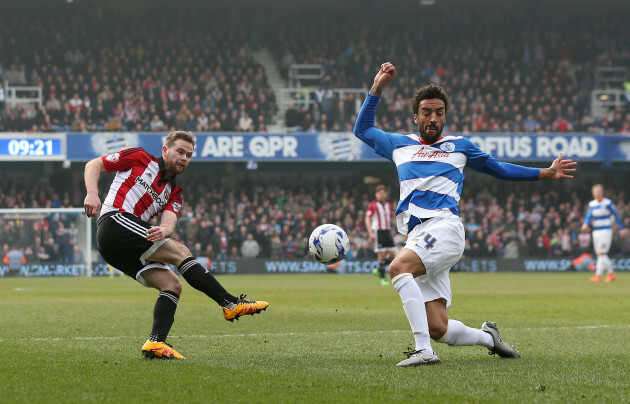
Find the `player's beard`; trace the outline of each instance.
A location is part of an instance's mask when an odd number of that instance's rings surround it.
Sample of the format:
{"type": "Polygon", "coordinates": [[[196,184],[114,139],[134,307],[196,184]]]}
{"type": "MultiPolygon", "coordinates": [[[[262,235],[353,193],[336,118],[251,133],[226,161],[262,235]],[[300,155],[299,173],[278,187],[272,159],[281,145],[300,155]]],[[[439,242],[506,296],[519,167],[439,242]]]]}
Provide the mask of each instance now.
{"type": "Polygon", "coordinates": [[[436,125],[433,127],[435,130],[436,135],[431,135],[427,134],[425,128],[419,125],[418,127],[421,139],[425,142],[431,144],[437,141],[441,136],[443,130],[443,126],[436,125]]]}
{"type": "Polygon", "coordinates": [[[174,162],[172,163],[166,163],[165,161],[165,166],[166,172],[172,175],[177,175],[181,174],[185,171],[186,167],[181,166],[174,162]]]}

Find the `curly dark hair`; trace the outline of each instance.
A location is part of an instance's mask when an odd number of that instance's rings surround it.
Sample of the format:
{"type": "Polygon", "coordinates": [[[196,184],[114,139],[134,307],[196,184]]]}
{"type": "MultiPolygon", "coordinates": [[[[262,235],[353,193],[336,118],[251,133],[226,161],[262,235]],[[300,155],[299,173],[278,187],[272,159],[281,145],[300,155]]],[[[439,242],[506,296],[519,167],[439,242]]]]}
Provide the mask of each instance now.
{"type": "Polygon", "coordinates": [[[449,103],[448,96],[446,92],[443,88],[438,85],[434,84],[430,84],[420,88],[415,94],[411,101],[411,105],[413,114],[417,114],[420,102],[427,99],[440,99],[444,101],[445,107],[445,113],[447,112],[449,103]]]}

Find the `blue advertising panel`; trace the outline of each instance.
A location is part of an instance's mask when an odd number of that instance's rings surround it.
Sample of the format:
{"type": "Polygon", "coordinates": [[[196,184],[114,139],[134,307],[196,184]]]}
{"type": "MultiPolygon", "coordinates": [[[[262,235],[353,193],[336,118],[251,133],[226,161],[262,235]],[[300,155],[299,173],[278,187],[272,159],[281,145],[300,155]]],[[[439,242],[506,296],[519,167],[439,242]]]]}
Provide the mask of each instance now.
{"type": "MultiPolygon", "coordinates": [[[[198,161],[248,161],[252,160],[263,161],[353,161],[378,160],[382,159],[351,133],[287,134],[269,134],[217,133],[213,134],[197,133],[194,159],[198,161]]],[[[165,135],[141,133],[95,133],[93,134],[68,134],[68,160],[84,161],[129,147],[141,147],[153,154],[159,154],[165,135]]]]}
{"type": "MultiPolygon", "coordinates": [[[[386,161],[351,133],[279,134],[255,133],[198,133],[194,159],[200,161],[386,161]]],[[[548,162],[556,158],[559,153],[563,153],[565,157],[586,162],[605,162],[603,163],[630,161],[630,137],[614,135],[565,134],[561,135],[551,134],[530,135],[522,134],[497,134],[478,133],[464,135],[483,150],[501,161],[526,162],[544,161],[548,162]]],[[[129,147],[141,147],[153,154],[159,154],[165,134],[146,133],[102,132],[90,134],[67,134],[67,159],[73,161],[85,161],[129,147]]]]}
{"type": "Polygon", "coordinates": [[[626,162],[630,161],[630,136],[616,136],[604,138],[606,142],[605,148],[609,153],[609,155],[604,157],[606,162],[626,162]]]}
{"type": "Polygon", "coordinates": [[[561,135],[548,134],[532,135],[516,134],[512,135],[492,134],[465,135],[483,151],[502,161],[549,161],[555,159],[559,153],[563,153],[564,157],[581,161],[602,161],[604,157],[603,137],[598,135],[587,135],[583,134],[561,135]]]}

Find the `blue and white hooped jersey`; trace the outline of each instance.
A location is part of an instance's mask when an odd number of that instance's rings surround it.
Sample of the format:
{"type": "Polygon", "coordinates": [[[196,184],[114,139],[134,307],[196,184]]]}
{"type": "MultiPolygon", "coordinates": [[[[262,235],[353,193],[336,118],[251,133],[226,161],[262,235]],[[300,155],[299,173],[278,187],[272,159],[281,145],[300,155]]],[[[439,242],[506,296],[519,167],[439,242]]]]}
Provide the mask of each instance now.
{"type": "Polygon", "coordinates": [[[356,136],[375,150],[376,153],[396,163],[400,185],[400,198],[396,212],[399,233],[406,234],[423,219],[434,217],[448,212],[458,216],[458,205],[463,186],[464,174],[464,167],[469,166],[474,170],[486,173],[502,179],[521,180],[538,180],[540,169],[500,162],[481,150],[469,140],[460,136],[446,136],[431,144],[427,144],[416,134],[403,135],[385,132],[374,127],[374,116],[379,97],[368,95],[357,118],[354,130],[356,136]]]}
{"type": "Polygon", "coordinates": [[[613,202],[609,198],[604,198],[601,202],[596,200],[591,201],[589,204],[584,223],[591,226],[593,231],[597,230],[610,229],[612,228],[612,222],[614,217],[620,229],[624,229],[623,223],[613,202]]]}

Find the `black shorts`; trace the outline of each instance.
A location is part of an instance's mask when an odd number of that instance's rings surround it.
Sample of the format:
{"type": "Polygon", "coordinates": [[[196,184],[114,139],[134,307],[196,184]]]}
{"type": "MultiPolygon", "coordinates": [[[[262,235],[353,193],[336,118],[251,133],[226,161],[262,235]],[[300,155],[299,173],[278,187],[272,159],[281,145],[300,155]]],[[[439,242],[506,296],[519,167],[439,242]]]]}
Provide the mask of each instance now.
{"type": "Polygon", "coordinates": [[[167,238],[154,243],[146,239],[146,231],[153,226],[130,213],[115,213],[107,213],[99,218],[97,232],[97,241],[99,252],[108,264],[134,278],[146,286],[146,284],[140,274],[145,270],[151,268],[158,268],[171,269],[167,264],[145,260],[169,239],[167,238]]]}
{"type": "Polygon", "coordinates": [[[394,242],[390,230],[377,230],[376,234],[375,247],[374,251],[377,252],[389,250],[394,250],[394,242]]]}

